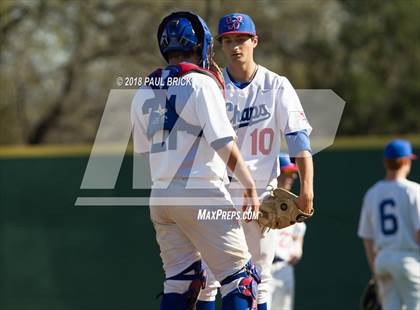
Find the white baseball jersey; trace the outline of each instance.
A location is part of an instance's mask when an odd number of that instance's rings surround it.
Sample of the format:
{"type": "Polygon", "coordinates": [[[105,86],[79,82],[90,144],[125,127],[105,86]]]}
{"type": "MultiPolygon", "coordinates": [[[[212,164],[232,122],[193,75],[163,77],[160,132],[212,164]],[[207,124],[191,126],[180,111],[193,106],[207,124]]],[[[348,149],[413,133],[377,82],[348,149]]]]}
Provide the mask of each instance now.
{"type": "Polygon", "coordinates": [[[301,251],[300,247],[302,247],[300,243],[295,241],[294,238],[303,238],[305,234],[306,230],[306,223],[297,223],[287,227],[276,231],[277,235],[277,244],[275,250],[275,256],[282,258],[285,261],[289,261],[291,255],[297,251],[301,251]]]}
{"type": "Polygon", "coordinates": [[[305,115],[299,99],[294,89],[286,77],[277,75],[260,65],[254,78],[250,84],[241,90],[231,80],[225,68],[223,73],[226,85],[226,91],[227,101],[226,106],[229,119],[238,136],[238,145],[257,185],[265,186],[280,173],[278,158],[280,146],[281,135],[306,129],[310,134],[311,128],[305,115]]]}
{"type": "Polygon", "coordinates": [[[368,190],[364,198],[362,210],[359,225],[358,234],[361,238],[368,239],[373,239],[376,251],[378,252],[383,249],[418,251],[420,246],[416,243],[415,231],[420,229],[420,184],[404,179],[388,181],[381,180],[368,190]]]}
{"type": "MultiPolygon", "coordinates": [[[[221,138],[236,137],[235,133],[230,124],[225,111],[225,102],[221,92],[216,83],[212,78],[200,73],[190,73],[180,78],[180,83],[168,88],[164,98],[155,99],[156,94],[151,88],[144,86],[136,93],[132,108],[132,114],[134,149],[138,153],[150,152],[150,163],[153,188],[166,188],[173,179],[188,179],[188,187],[207,187],[211,181],[226,180],[226,165],[211,146],[211,143],[221,138]],[[165,101],[172,101],[179,116],[172,131],[163,130],[163,120],[168,117],[174,117],[172,113],[168,113],[168,109],[165,101]],[[203,131],[203,137],[197,137],[201,130],[203,131]]],[[[163,70],[162,78],[169,74],[163,70]]]]}

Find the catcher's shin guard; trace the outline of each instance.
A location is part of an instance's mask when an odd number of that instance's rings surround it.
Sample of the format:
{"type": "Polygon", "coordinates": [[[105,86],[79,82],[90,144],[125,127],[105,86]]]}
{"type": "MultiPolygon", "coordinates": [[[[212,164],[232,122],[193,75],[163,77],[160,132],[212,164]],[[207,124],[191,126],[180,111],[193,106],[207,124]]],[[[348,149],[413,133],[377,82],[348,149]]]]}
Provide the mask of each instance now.
{"type": "Polygon", "coordinates": [[[181,310],[190,309],[187,300],[184,295],[184,294],[173,293],[169,293],[167,294],[163,294],[162,301],[161,300],[160,310],[170,310],[168,309],[175,310],[181,310]]]}
{"type": "Polygon", "coordinates": [[[236,282],[236,286],[228,293],[223,297],[222,302],[222,310],[235,309],[240,310],[257,309],[257,285],[261,282],[261,278],[259,270],[255,266],[250,260],[241,270],[230,276],[224,279],[221,283],[222,288],[230,283],[236,282]]]}
{"type": "Polygon", "coordinates": [[[268,303],[264,303],[262,304],[258,304],[258,305],[257,309],[260,310],[267,310],[268,309],[267,304],[268,303]]]}
{"type": "Polygon", "coordinates": [[[161,305],[161,310],[178,309],[194,309],[201,289],[205,288],[207,277],[207,272],[202,266],[201,260],[194,263],[180,273],[174,276],[165,279],[165,281],[171,280],[192,281],[187,291],[183,294],[173,293],[163,294],[161,305]],[[187,273],[194,272],[191,274],[187,273]]]}
{"type": "Polygon", "coordinates": [[[198,300],[196,306],[196,310],[216,310],[216,301],[206,301],[198,300]]]}

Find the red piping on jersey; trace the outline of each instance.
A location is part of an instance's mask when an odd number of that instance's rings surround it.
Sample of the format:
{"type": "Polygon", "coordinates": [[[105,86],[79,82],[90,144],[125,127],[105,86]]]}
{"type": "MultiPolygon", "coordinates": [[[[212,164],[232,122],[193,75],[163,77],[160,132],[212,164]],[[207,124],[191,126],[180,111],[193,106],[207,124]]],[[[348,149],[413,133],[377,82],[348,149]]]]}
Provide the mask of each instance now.
{"type": "Polygon", "coordinates": [[[211,77],[215,80],[221,90],[225,98],[225,87],[224,83],[219,77],[216,73],[210,70],[200,67],[197,65],[189,63],[179,63],[178,65],[181,69],[180,76],[182,76],[191,72],[196,72],[201,73],[207,75],[211,77]]]}
{"type": "MultiPolygon", "coordinates": [[[[197,65],[189,63],[180,63],[176,65],[181,69],[181,70],[179,74],[179,78],[189,73],[194,72],[201,73],[206,75],[214,79],[221,90],[223,94],[224,97],[226,98],[224,81],[222,81],[216,73],[210,70],[200,67],[197,65]]],[[[162,69],[159,68],[151,73],[149,76],[151,77],[155,77],[159,76],[160,77],[162,73],[162,69]]]]}

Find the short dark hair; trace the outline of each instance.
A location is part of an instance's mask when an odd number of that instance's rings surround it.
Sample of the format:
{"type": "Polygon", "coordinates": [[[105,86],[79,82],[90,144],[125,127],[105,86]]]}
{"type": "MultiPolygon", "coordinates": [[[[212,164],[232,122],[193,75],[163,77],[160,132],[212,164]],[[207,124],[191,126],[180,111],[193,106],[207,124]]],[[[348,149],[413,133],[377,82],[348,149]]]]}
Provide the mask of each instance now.
{"type": "Polygon", "coordinates": [[[403,165],[407,164],[410,160],[410,159],[405,157],[401,157],[401,158],[392,159],[384,158],[384,165],[386,169],[391,170],[399,170],[403,165]]]}

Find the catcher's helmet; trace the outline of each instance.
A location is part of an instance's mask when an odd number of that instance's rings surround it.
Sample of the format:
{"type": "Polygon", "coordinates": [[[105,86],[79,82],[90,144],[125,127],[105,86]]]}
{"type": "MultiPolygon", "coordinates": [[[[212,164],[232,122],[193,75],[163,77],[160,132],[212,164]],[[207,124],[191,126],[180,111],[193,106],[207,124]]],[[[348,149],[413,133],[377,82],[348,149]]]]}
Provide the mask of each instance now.
{"type": "Polygon", "coordinates": [[[208,68],[212,53],[213,39],[212,35],[207,25],[201,17],[191,12],[175,12],[164,18],[159,26],[157,35],[159,47],[162,54],[166,61],[168,62],[167,53],[171,51],[192,51],[198,46],[201,50],[201,60],[199,65],[204,68],[208,68]]]}

